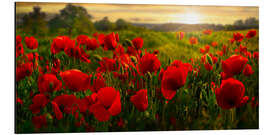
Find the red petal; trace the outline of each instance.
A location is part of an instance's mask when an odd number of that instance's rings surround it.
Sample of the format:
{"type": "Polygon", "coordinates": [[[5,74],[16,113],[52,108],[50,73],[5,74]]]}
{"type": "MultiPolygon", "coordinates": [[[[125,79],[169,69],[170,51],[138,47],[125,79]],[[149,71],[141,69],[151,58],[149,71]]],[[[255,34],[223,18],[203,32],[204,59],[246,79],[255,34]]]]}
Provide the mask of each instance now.
{"type": "Polygon", "coordinates": [[[117,94],[117,92],[114,88],[110,87],[104,87],[106,88],[101,88],[98,92],[97,98],[98,96],[98,98],[105,107],[110,107],[115,99],[115,98],[117,94]]]}
{"type": "Polygon", "coordinates": [[[108,121],[110,119],[110,115],[109,111],[104,108],[101,104],[97,103],[98,104],[95,104],[91,106],[91,110],[93,113],[95,117],[98,121],[103,122],[108,121]]]}
{"type": "Polygon", "coordinates": [[[164,89],[162,87],[161,91],[163,95],[165,98],[165,99],[170,100],[175,96],[176,92],[176,90],[172,90],[164,89]]]}
{"type": "Polygon", "coordinates": [[[115,99],[113,103],[109,109],[109,113],[110,112],[112,116],[118,115],[121,111],[121,103],[120,94],[118,90],[117,93],[117,94],[115,99]]]}

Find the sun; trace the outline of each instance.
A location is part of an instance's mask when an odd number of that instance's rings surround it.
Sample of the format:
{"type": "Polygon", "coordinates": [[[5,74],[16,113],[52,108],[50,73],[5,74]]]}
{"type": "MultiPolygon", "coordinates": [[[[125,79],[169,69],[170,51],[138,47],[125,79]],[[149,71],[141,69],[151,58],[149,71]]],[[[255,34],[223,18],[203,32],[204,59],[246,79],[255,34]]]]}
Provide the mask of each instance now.
{"type": "Polygon", "coordinates": [[[181,23],[190,24],[197,24],[201,23],[201,19],[202,19],[201,15],[199,13],[192,11],[188,11],[190,12],[181,13],[183,14],[178,14],[174,15],[174,19],[175,18],[177,22],[181,23]]]}

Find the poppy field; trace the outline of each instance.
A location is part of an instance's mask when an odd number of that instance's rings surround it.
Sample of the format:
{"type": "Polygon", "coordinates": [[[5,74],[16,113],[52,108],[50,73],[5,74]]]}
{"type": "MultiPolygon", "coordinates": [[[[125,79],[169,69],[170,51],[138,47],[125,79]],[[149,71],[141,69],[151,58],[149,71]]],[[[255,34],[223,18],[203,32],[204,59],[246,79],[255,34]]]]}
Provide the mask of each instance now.
{"type": "Polygon", "coordinates": [[[40,38],[27,35],[22,32],[17,32],[15,46],[16,63],[15,96],[15,133],[52,132],[96,132],[119,131],[150,131],[195,130],[244,129],[259,129],[259,107],[259,29],[231,31],[214,31],[209,29],[195,32],[158,32],[150,31],[142,32],[118,31],[106,33],[96,32],[91,35],[63,36],[40,38]]]}

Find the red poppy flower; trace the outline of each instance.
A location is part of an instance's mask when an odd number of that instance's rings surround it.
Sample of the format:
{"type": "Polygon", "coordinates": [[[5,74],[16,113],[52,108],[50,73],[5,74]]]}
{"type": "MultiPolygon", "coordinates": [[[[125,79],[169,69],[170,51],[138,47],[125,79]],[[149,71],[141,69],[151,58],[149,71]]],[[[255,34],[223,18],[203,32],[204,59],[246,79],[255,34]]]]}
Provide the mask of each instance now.
{"type": "Polygon", "coordinates": [[[21,43],[22,39],[23,38],[19,35],[17,35],[16,38],[16,45],[21,43]]]}
{"type": "Polygon", "coordinates": [[[255,97],[252,97],[251,102],[250,102],[252,107],[257,107],[259,103],[258,100],[256,102],[255,99],[257,97],[253,96],[255,97]]]}
{"type": "Polygon", "coordinates": [[[16,103],[18,103],[22,105],[23,105],[23,100],[20,98],[16,97],[16,103]]]}
{"type": "Polygon", "coordinates": [[[96,32],[92,34],[93,37],[98,38],[99,33],[97,32],[96,32]]]}
{"type": "Polygon", "coordinates": [[[38,81],[38,85],[39,91],[40,93],[51,92],[60,90],[62,87],[62,82],[56,78],[57,77],[53,74],[45,74],[41,76],[39,76],[38,81]]]}
{"type": "Polygon", "coordinates": [[[144,74],[148,72],[153,73],[151,72],[156,72],[160,67],[161,64],[157,57],[153,54],[148,53],[146,54],[140,58],[139,63],[139,69],[142,74],[144,74]]]}
{"type": "Polygon", "coordinates": [[[53,66],[51,70],[51,73],[55,74],[55,75],[59,73],[60,69],[60,65],[61,63],[60,59],[57,59],[57,58],[53,60],[53,66]]]}
{"type": "Polygon", "coordinates": [[[19,81],[23,79],[27,76],[31,76],[33,71],[32,66],[33,64],[30,62],[23,64],[17,66],[16,69],[16,81],[19,81]]]}
{"type": "Polygon", "coordinates": [[[65,36],[59,36],[55,38],[54,37],[52,44],[51,43],[51,47],[50,49],[52,54],[55,54],[61,52],[59,51],[64,51],[66,46],[71,46],[69,45],[75,44],[75,41],[70,39],[69,37],[65,36]]]}
{"type": "Polygon", "coordinates": [[[30,53],[26,54],[27,60],[29,62],[34,62],[34,60],[38,60],[38,53],[34,52],[36,53],[30,53]]]}
{"type": "Polygon", "coordinates": [[[138,91],[137,91],[135,95],[131,96],[130,100],[140,112],[144,112],[147,108],[148,106],[148,102],[147,89],[142,89],[138,91]]]}
{"type": "Polygon", "coordinates": [[[142,48],[143,44],[143,39],[139,37],[135,38],[132,40],[132,43],[136,50],[138,50],[142,48]]]}
{"type": "Polygon", "coordinates": [[[47,124],[46,115],[42,115],[38,116],[33,116],[32,119],[32,123],[34,124],[35,128],[39,129],[46,126],[47,124]]]}
{"type": "Polygon", "coordinates": [[[32,103],[29,107],[29,109],[33,112],[31,113],[35,114],[40,112],[40,109],[44,108],[47,104],[49,101],[45,95],[43,94],[38,94],[34,96],[32,100],[32,103]]]}
{"type": "Polygon", "coordinates": [[[63,117],[63,115],[60,109],[59,108],[58,104],[56,102],[52,101],[51,102],[53,109],[55,115],[58,120],[62,119],[63,117]]]}
{"type": "Polygon", "coordinates": [[[245,66],[248,61],[248,59],[240,55],[233,55],[224,61],[222,61],[222,67],[223,71],[227,74],[235,75],[241,73],[245,66]]]}
{"type": "Polygon", "coordinates": [[[115,37],[117,42],[119,42],[119,34],[117,33],[116,32],[115,37]]]}
{"type": "Polygon", "coordinates": [[[221,51],[217,51],[216,54],[220,56],[223,56],[223,52],[221,51]]]}
{"type": "Polygon", "coordinates": [[[70,69],[72,70],[63,71],[65,72],[60,72],[60,75],[64,82],[66,86],[70,89],[74,91],[83,91],[89,89],[90,85],[90,81],[91,77],[88,75],[84,73],[79,70],[75,69],[70,69]]]}
{"type": "Polygon", "coordinates": [[[68,47],[67,45],[64,51],[66,54],[67,55],[70,57],[74,57],[78,59],[81,57],[81,48],[79,46],[75,46],[75,41],[73,44],[69,44],[68,47]]]}
{"type": "Polygon", "coordinates": [[[104,39],[104,50],[114,50],[116,48],[117,44],[116,37],[114,33],[112,32],[111,34],[107,35],[104,39]]]}
{"type": "Polygon", "coordinates": [[[88,98],[83,98],[81,99],[77,99],[76,101],[78,108],[80,112],[81,113],[85,113],[88,109],[90,105],[93,105],[91,104],[90,103],[88,98]]]}
{"type": "Polygon", "coordinates": [[[217,64],[218,58],[214,56],[214,55],[210,53],[209,56],[211,56],[212,61],[215,65],[216,62],[217,64]]]}
{"type": "Polygon", "coordinates": [[[124,124],[125,124],[122,118],[121,117],[117,123],[117,126],[121,128],[123,128],[124,124]]]}
{"type": "Polygon", "coordinates": [[[171,100],[175,95],[177,90],[185,84],[188,73],[188,68],[184,68],[172,66],[170,67],[168,67],[166,71],[164,71],[162,80],[161,85],[161,91],[163,95],[166,99],[171,100]]]}
{"type": "Polygon", "coordinates": [[[244,56],[250,59],[251,57],[251,53],[249,51],[245,51],[247,52],[244,52],[244,56]]]}
{"type": "Polygon", "coordinates": [[[90,87],[90,90],[93,92],[98,92],[99,89],[105,87],[106,85],[105,80],[101,74],[102,73],[98,73],[96,74],[95,75],[95,80],[94,78],[93,83],[90,87]]]}
{"type": "Polygon", "coordinates": [[[258,60],[259,58],[259,52],[253,52],[253,58],[258,60]]]}
{"type": "Polygon", "coordinates": [[[115,59],[111,59],[106,57],[103,57],[101,61],[99,61],[100,67],[97,68],[97,72],[103,72],[110,71],[108,72],[115,71],[118,69],[118,66],[115,59]]]}
{"type": "Polygon", "coordinates": [[[210,46],[209,45],[205,45],[205,47],[204,47],[207,53],[208,51],[209,53],[210,46]]]}
{"type": "Polygon", "coordinates": [[[118,115],[121,111],[121,104],[120,95],[119,91],[118,91],[111,87],[106,87],[100,89],[97,94],[97,103],[91,106],[90,109],[90,110],[94,115],[97,120],[101,122],[107,121],[109,120],[111,115],[113,116],[118,115]]]}
{"type": "Polygon", "coordinates": [[[125,50],[123,46],[119,44],[115,50],[114,53],[114,55],[124,55],[125,54],[125,50]]]}
{"type": "Polygon", "coordinates": [[[159,73],[158,80],[160,80],[161,81],[163,77],[164,71],[165,71],[162,67],[159,73]]]}
{"type": "Polygon", "coordinates": [[[179,68],[183,68],[189,72],[190,71],[192,71],[192,65],[188,63],[183,63],[182,61],[178,60],[174,60],[171,64],[171,66],[174,66],[179,68]]]}
{"type": "Polygon", "coordinates": [[[229,38],[229,42],[232,44],[233,44],[235,40],[233,39],[235,38],[231,38],[230,40],[229,38]]]}
{"type": "Polygon", "coordinates": [[[16,57],[20,56],[24,54],[24,50],[23,45],[22,43],[18,43],[17,45],[16,43],[16,57]]]}
{"type": "Polygon", "coordinates": [[[237,107],[239,107],[247,102],[247,97],[244,97],[245,89],[245,88],[242,82],[239,81],[232,78],[228,78],[230,79],[222,80],[222,82],[220,88],[218,88],[215,90],[216,98],[218,104],[221,108],[225,109],[229,109],[237,107]]]}
{"type": "Polygon", "coordinates": [[[213,68],[213,66],[211,64],[207,63],[205,63],[204,66],[207,71],[211,71],[213,68]]]}
{"type": "Polygon", "coordinates": [[[76,103],[77,99],[76,96],[73,95],[63,94],[61,95],[60,95],[54,98],[53,101],[57,103],[58,106],[64,106],[64,112],[67,113],[71,113],[72,111],[72,109],[76,103]]]}
{"type": "Polygon", "coordinates": [[[91,60],[89,60],[90,55],[89,57],[88,53],[87,55],[83,48],[80,48],[80,54],[79,59],[84,62],[89,63],[87,64],[91,63],[91,60]]]}
{"type": "Polygon", "coordinates": [[[225,54],[227,53],[227,47],[228,46],[224,45],[222,47],[222,53],[225,54]]]}
{"type": "Polygon", "coordinates": [[[87,99],[88,105],[91,105],[97,102],[97,93],[93,93],[89,96],[85,96],[86,101],[87,99]]]}
{"type": "Polygon", "coordinates": [[[122,73],[122,74],[117,72],[113,72],[114,77],[119,79],[123,81],[125,81],[130,78],[127,77],[129,77],[128,74],[128,72],[122,73]]]}
{"type": "Polygon", "coordinates": [[[99,47],[99,45],[96,39],[94,38],[92,39],[88,39],[87,42],[86,47],[87,45],[86,49],[89,50],[94,50],[99,47]]]}
{"type": "Polygon", "coordinates": [[[212,42],[211,46],[212,45],[214,47],[215,47],[219,44],[216,42],[212,42]]]}
{"type": "MultiPolygon", "coordinates": [[[[135,68],[135,66],[132,60],[129,56],[130,55],[124,54],[123,55],[117,56],[113,59],[116,59],[117,60],[117,64],[118,62],[122,68],[123,67],[124,70],[126,70],[131,67],[135,68]]],[[[121,67],[118,67],[118,71],[119,69],[121,67]]]]}
{"type": "Polygon", "coordinates": [[[247,32],[249,33],[246,34],[246,38],[248,39],[256,36],[257,31],[255,30],[251,30],[247,32]]]}
{"type": "Polygon", "coordinates": [[[89,37],[85,35],[78,35],[76,39],[77,41],[77,45],[86,45],[89,39],[89,37]]]}
{"type": "Polygon", "coordinates": [[[99,34],[98,37],[99,44],[103,47],[104,47],[104,45],[105,35],[103,34],[99,34]]]}
{"type": "Polygon", "coordinates": [[[196,37],[191,37],[189,40],[190,44],[193,45],[198,43],[198,41],[196,37]]]}
{"type": "Polygon", "coordinates": [[[234,41],[241,42],[243,40],[244,36],[244,35],[238,32],[234,33],[233,32],[233,37],[234,41]]]}
{"type": "Polygon", "coordinates": [[[184,38],[185,32],[179,32],[180,37],[178,38],[181,40],[184,38]]]}
{"type": "Polygon", "coordinates": [[[200,52],[201,54],[205,54],[206,53],[204,48],[200,48],[200,52]]]}
{"type": "Polygon", "coordinates": [[[253,74],[254,72],[252,69],[251,65],[247,64],[243,71],[243,73],[245,76],[249,76],[253,74]]]}
{"type": "Polygon", "coordinates": [[[25,37],[25,41],[26,45],[29,49],[36,49],[38,46],[38,41],[33,37],[25,37]]]}
{"type": "Polygon", "coordinates": [[[127,49],[126,53],[129,55],[134,56],[135,56],[138,54],[136,53],[140,51],[141,50],[137,51],[136,50],[133,46],[128,46],[127,49]]]}
{"type": "Polygon", "coordinates": [[[204,48],[200,48],[200,53],[205,54],[209,52],[210,46],[209,45],[205,45],[204,48]]]}
{"type": "Polygon", "coordinates": [[[203,33],[203,34],[207,35],[211,35],[212,31],[211,29],[206,29],[208,30],[204,30],[203,33]]]}
{"type": "Polygon", "coordinates": [[[245,54],[243,53],[247,52],[247,47],[243,46],[240,44],[239,48],[239,52],[242,54],[245,54]]]}
{"type": "Polygon", "coordinates": [[[221,74],[221,79],[224,80],[225,80],[229,78],[233,77],[233,75],[229,73],[221,72],[220,76],[221,74]]]}

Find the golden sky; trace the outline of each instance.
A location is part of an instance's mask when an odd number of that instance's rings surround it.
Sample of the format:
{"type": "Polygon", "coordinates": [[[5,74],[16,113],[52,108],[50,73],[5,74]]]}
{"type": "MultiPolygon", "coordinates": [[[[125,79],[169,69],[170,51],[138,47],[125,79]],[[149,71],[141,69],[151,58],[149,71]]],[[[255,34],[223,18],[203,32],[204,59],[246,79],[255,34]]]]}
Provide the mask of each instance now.
{"type": "MultiPolygon", "coordinates": [[[[106,16],[113,22],[120,18],[124,19],[127,21],[137,23],[182,23],[195,24],[199,23],[220,24],[231,24],[235,21],[241,19],[245,19],[250,17],[254,17],[258,18],[259,14],[259,7],[247,7],[225,6],[191,6],[169,5],[143,5],[135,4],[137,5],[117,4],[92,4],[88,3],[86,4],[77,3],[73,5],[79,5],[87,9],[88,13],[92,15],[94,21],[99,20],[106,16]]],[[[16,13],[22,13],[31,12],[34,6],[40,6],[42,11],[48,13],[59,13],[59,11],[65,7],[67,3],[26,3],[20,2],[16,4],[16,13]]]]}

